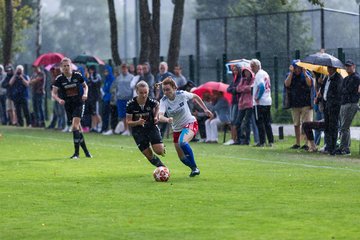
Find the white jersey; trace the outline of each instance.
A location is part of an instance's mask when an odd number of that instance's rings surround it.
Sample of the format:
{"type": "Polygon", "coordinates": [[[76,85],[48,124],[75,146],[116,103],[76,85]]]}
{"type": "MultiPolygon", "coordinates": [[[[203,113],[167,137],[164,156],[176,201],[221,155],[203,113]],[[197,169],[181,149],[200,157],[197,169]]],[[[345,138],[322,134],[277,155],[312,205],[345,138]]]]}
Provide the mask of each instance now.
{"type": "Polygon", "coordinates": [[[267,72],[262,69],[260,69],[255,75],[255,77],[252,95],[253,95],[253,105],[270,106],[272,105],[271,91],[271,87],[270,78],[267,72]],[[255,97],[257,97],[259,89],[258,88],[260,84],[263,84],[265,88],[265,90],[263,94],[258,103],[255,101],[255,97]]]}
{"type": "Polygon", "coordinates": [[[175,98],[174,100],[170,100],[165,95],[160,101],[160,103],[159,112],[163,113],[167,113],[168,117],[172,117],[173,119],[172,128],[174,132],[178,132],[182,131],[183,127],[190,123],[196,122],[196,118],[192,115],[189,107],[187,101],[193,98],[193,94],[188,92],[182,91],[176,91],[175,94],[175,98]]]}

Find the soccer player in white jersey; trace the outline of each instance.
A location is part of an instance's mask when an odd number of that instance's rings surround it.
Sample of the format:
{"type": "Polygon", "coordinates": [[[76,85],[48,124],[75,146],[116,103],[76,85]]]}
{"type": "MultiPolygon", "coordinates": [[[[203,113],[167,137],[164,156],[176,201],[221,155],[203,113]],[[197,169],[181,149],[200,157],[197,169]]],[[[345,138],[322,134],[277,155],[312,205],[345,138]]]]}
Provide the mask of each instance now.
{"type": "Polygon", "coordinates": [[[173,131],[173,142],[179,158],[185,165],[191,168],[191,172],[189,176],[193,177],[200,174],[200,170],[198,169],[195,161],[193,152],[189,144],[191,140],[196,134],[198,130],[198,124],[195,117],[191,113],[187,101],[191,99],[195,100],[204,111],[208,117],[212,117],[212,112],[208,110],[201,98],[197,95],[183,91],[178,91],[175,81],[170,77],[165,78],[161,84],[164,95],[160,101],[159,117],[159,121],[164,122],[171,123],[173,131]],[[168,117],[164,117],[166,112],[168,117]]]}

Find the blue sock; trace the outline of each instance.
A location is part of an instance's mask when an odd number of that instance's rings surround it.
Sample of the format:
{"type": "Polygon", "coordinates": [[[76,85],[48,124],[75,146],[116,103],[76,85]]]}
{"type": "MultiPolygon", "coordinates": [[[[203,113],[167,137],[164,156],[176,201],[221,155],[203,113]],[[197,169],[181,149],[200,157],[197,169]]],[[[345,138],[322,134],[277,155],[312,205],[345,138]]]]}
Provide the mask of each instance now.
{"type": "Polygon", "coordinates": [[[192,168],[191,165],[191,164],[187,157],[185,156],[181,159],[180,159],[184,165],[189,166],[187,167],[192,168]]]}
{"type": "Polygon", "coordinates": [[[179,144],[184,153],[186,158],[186,161],[185,159],[181,159],[181,160],[184,164],[188,166],[192,169],[197,167],[195,161],[194,157],[193,152],[190,146],[187,142],[183,142],[179,144]]]}

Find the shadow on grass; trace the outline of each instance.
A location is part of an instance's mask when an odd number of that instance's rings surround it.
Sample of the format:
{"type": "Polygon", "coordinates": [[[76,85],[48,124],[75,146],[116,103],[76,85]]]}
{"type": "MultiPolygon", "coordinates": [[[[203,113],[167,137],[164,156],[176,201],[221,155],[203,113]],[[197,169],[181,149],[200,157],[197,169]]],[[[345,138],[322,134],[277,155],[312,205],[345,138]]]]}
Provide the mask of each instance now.
{"type": "Polygon", "coordinates": [[[37,162],[50,161],[48,162],[55,161],[62,161],[66,160],[73,161],[78,161],[81,159],[77,160],[73,160],[69,158],[64,157],[62,158],[48,158],[38,159],[40,158],[34,159],[26,159],[26,161],[33,161],[37,162]]]}

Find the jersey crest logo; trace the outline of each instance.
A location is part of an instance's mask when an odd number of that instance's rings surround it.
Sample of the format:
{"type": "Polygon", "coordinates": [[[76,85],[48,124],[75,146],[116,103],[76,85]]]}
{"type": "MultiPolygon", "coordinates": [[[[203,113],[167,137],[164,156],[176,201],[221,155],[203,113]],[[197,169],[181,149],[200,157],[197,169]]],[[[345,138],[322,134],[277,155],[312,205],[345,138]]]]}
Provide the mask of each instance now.
{"type": "Polygon", "coordinates": [[[184,106],[184,102],[182,102],[178,105],[181,107],[184,106]]]}

